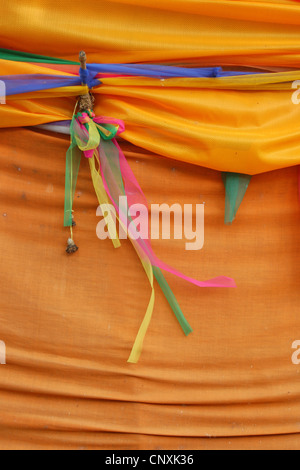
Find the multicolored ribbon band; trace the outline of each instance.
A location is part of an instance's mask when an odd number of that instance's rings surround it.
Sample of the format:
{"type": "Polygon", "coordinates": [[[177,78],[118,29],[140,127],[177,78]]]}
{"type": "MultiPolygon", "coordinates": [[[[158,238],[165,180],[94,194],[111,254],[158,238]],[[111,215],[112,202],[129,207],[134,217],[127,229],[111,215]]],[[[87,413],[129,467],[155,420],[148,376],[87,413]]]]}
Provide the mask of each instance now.
{"type": "Polygon", "coordinates": [[[78,75],[78,68],[73,67],[79,63],[50,57],[24,53],[0,48],[0,60],[19,62],[24,62],[41,65],[49,69],[54,67],[58,71],[58,75],[40,74],[32,74],[24,75],[20,74],[12,75],[1,75],[0,80],[4,82],[6,86],[6,95],[8,96],[66,87],[75,87],[85,83],[90,89],[101,84],[100,80],[102,76],[126,77],[139,77],[159,79],[178,78],[219,78],[246,75],[252,75],[257,72],[249,71],[223,71],[222,67],[211,67],[191,68],[166,65],[146,64],[87,64],[86,71],[81,68],[78,75]]]}

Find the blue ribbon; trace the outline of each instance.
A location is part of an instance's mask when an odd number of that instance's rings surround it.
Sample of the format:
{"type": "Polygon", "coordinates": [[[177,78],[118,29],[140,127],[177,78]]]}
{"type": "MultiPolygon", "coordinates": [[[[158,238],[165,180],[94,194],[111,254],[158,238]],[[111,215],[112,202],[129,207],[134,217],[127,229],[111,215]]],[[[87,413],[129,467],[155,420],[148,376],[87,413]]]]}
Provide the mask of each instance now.
{"type": "Polygon", "coordinates": [[[255,74],[257,72],[224,72],[221,67],[207,68],[189,68],[146,64],[87,64],[87,70],[80,69],[80,76],[72,78],[70,76],[62,75],[56,76],[44,74],[20,75],[0,76],[0,80],[4,82],[6,86],[6,96],[13,95],[69,86],[79,86],[85,83],[90,89],[101,84],[101,81],[95,78],[99,74],[113,74],[127,76],[136,76],[161,79],[176,78],[218,78],[243,75],[255,74]]]}

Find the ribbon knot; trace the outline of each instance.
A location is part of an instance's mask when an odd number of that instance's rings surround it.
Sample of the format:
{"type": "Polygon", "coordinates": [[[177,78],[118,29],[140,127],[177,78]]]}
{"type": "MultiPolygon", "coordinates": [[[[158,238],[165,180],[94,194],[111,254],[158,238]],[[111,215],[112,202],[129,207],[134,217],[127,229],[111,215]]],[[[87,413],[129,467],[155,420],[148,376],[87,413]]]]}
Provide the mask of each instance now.
{"type": "Polygon", "coordinates": [[[97,77],[98,72],[87,69],[80,68],[80,79],[82,84],[87,85],[89,89],[91,89],[96,86],[101,85],[101,81],[95,78],[97,77]]]}
{"type": "Polygon", "coordinates": [[[102,139],[106,141],[113,140],[120,131],[120,121],[116,122],[110,122],[100,123],[95,120],[95,113],[89,109],[75,115],[74,123],[75,137],[79,149],[83,151],[86,158],[92,158],[96,149],[98,148],[102,139]]]}
{"type": "Polygon", "coordinates": [[[95,118],[95,114],[94,112],[90,110],[86,110],[85,112],[79,113],[75,116],[78,121],[82,124],[86,124],[88,123],[95,118]]]}
{"type": "Polygon", "coordinates": [[[79,114],[77,118],[81,124],[85,124],[90,122],[91,119],[90,118],[87,113],[82,113],[80,116],[79,114]]]}
{"type": "Polygon", "coordinates": [[[184,275],[178,271],[162,262],[155,254],[148,238],[136,237],[137,230],[136,219],[132,218],[131,213],[120,206],[120,197],[126,197],[129,207],[137,203],[145,207],[147,212],[146,221],[149,216],[147,200],[140,187],[128,163],[115,138],[116,135],[124,131],[124,123],[119,120],[108,118],[95,118],[91,110],[84,110],[84,112],[76,115],[71,124],[71,146],[67,153],[66,172],[65,221],[65,226],[72,226],[72,219],[73,203],[77,178],[80,163],[81,151],[88,158],[93,182],[98,201],[103,211],[103,215],[109,236],[116,248],[121,245],[116,230],[116,219],[118,218],[121,227],[128,235],[139,257],[151,287],[151,296],[145,316],[138,333],[128,362],[137,363],[141,354],[144,338],[152,317],[155,297],[154,284],[154,276],[158,282],[185,335],[189,335],[192,330],[162,272],[164,270],[200,287],[236,287],[232,279],[223,276],[202,282],[184,275]]]}

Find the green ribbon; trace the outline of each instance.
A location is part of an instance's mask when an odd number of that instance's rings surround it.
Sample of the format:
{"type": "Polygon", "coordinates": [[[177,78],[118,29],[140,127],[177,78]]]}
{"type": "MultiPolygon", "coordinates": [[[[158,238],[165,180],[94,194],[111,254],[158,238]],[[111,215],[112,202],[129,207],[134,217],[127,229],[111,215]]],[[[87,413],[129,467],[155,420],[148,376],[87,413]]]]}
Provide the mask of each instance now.
{"type": "Polygon", "coordinates": [[[185,317],[176,298],[166,280],[160,268],[153,266],[153,272],[157,281],[165,296],[169,304],[179,323],[185,335],[188,336],[193,331],[191,327],[185,317]]]}
{"type": "Polygon", "coordinates": [[[244,174],[233,173],[227,172],[223,172],[222,177],[225,187],[226,194],[225,207],[225,224],[231,224],[234,220],[248,188],[252,176],[244,174]]]}
{"type": "Polygon", "coordinates": [[[21,62],[44,63],[54,64],[73,65],[79,65],[79,62],[75,62],[46,56],[33,54],[24,52],[11,50],[2,48],[0,48],[0,59],[21,62]]]}

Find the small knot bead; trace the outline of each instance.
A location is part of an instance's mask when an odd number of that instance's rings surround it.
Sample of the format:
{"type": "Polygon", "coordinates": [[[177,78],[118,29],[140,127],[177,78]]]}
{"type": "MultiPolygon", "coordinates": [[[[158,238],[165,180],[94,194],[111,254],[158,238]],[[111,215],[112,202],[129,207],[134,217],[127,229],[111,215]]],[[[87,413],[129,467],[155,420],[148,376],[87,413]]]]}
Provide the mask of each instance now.
{"type": "Polygon", "coordinates": [[[78,249],[79,249],[71,238],[69,239],[68,239],[66,252],[69,254],[72,254],[78,251],[78,249]]]}

